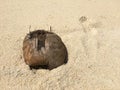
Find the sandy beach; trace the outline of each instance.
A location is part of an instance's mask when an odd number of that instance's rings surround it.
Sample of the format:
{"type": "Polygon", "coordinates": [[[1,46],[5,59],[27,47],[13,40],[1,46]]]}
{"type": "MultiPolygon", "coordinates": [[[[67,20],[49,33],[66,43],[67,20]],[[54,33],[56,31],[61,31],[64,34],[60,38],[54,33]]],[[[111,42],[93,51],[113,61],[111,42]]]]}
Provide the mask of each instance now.
{"type": "Polygon", "coordinates": [[[120,90],[120,0],[0,0],[0,90],[120,90]],[[24,61],[22,49],[23,40],[26,34],[29,33],[29,27],[31,24],[31,31],[39,29],[44,29],[48,31],[50,26],[52,27],[52,32],[53,32],[59,35],[66,46],[68,50],[68,63],[50,71],[49,70],[41,69],[31,71],[24,61]]]}

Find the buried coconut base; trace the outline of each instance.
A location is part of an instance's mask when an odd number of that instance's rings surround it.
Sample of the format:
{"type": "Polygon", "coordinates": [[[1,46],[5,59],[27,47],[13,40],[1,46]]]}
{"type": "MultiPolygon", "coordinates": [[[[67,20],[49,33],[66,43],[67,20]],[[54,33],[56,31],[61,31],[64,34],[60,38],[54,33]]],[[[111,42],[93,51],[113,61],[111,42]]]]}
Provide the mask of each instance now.
{"type": "Polygon", "coordinates": [[[35,69],[47,69],[52,70],[47,66],[49,65],[40,65],[36,66],[29,66],[30,70],[35,69]]]}
{"type": "Polygon", "coordinates": [[[23,53],[24,59],[26,63],[26,64],[30,66],[30,69],[38,69],[42,68],[43,69],[47,69],[51,70],[63,64],[67,63],[68,59],[68,55],[66,46],[64,44],[59,36],[52,32],[50,32],[43,30],[38,30],[31,32],[25,36],[25,38],[23,42],[23,53]]]}

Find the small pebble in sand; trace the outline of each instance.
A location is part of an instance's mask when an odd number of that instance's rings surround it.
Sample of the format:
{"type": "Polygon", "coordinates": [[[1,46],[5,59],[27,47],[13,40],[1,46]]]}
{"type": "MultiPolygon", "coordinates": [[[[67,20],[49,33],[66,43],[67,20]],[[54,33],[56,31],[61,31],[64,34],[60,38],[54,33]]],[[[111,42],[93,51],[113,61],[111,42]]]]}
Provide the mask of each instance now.
{"type": "Polygon", "coordinates": [[[79,20],[82,24],[84,22],[87,21],[87,17],[83,16],[81,16],[79,20]]]}

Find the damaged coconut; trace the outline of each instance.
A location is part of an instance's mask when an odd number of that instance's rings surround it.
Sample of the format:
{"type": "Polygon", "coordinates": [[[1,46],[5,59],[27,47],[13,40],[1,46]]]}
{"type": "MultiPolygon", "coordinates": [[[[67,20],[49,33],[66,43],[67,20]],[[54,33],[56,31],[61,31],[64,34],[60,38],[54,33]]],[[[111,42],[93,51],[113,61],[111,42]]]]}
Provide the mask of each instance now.
{"type": "Polygon", "coordinates": [[[67,63],[68,57],[67,49],[66,48],[60,37],[56,34],[52,32],[50,32],[43,30],[34,30],[36,31],[28,32],[30,33],[26,35],[23,42],[23,55],[25,63],[30,66],[30,69],[36,69],[41,68],[48,69],[50,70],[55,68],[63,64],[67,63]]]}

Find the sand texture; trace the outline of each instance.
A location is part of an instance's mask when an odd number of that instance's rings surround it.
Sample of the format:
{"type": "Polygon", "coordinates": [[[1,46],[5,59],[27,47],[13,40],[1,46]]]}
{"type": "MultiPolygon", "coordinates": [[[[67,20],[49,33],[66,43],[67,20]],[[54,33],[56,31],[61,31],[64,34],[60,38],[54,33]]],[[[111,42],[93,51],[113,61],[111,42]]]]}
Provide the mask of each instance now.
{"type": "Polygon", "coordinates": [[[120,0],[0,0],[0,90],[120,90],[120,0]],[[52,31],[58,34],[62,39],[66,46],[68,50],[68,63],[50,71],[42,69],[36,70],[31,71],[27,65],[24,62],[22,47],[23,40],[25,36],[29,31],[29,27],[31,24],[31,31],[34,31],[36,29],[44,29],[49,31],[49,27],[52,26],[52,31]]]}

